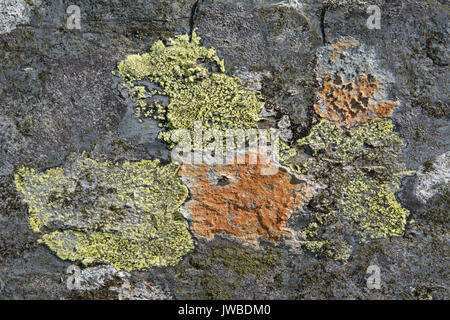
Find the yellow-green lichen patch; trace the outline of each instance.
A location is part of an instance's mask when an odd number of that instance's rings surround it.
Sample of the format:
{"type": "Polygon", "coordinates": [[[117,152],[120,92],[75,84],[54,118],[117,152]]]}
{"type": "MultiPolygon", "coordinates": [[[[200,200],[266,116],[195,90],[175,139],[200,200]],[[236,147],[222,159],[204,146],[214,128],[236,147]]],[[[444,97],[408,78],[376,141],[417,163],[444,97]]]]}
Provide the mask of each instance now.
{"type": "Polygon", "coordinates": [[[394,193],[399,187],[395,180],[390,184],[386,182],[384,183],[365,177],[362,173],[357,171],[351,178],[344,187],[343,192],[343,198],[341,201],[343,219],[356,222],[360,227],[358,234],[362,241],[369,239],[401,235],[404,231],[406,223],[406,219],[409,214],[408,210],[402,207],[395,197],[394,193]]]}
{"type": "Polygon", "coordinates": [[[353,168],[362,170],[367,173],[372,172],[377,174],[379,178],[384,177],[388,179],[396,179],[404,173],[403,166],[398,162],[406,143],[393,131],[394,125],[390,120],[377,118],[366,123],[351,130],[342,129],[338,126],[327,119],[324,119],[312,128],[310,134],[303,138],[298,140],[298,145],[302,147],[308,146],[312,151],[314,156],[302,163],[298,164],[290,164],[295,171],[302,173],[312,173],[320,179],[320,174],[324,169],[336,166],[349,169],[345,171],[351,171],[353,168]]]}
{"type": "Polygon", "coordinates": [[[108,263],[119,269],[128,270],[141,270],[156,266],[174,265],[194,247],[187,224],[178,212],[178,208],[186,200],[188,193],[187,188],[182,185],[177,175],[179,167],[175,164],[161,165],[158,160],[145,160],[138,162],[113,163],[108,161],[98,162],[83,155],[73,155],[65,168],[54,168],[41,173],[33,169],[21,168],[15,176],[16,187],[29,207],[30,215],[29,222],[33,231],[43,233],[42,239],[60,258],[87,263],[108,263]]]}
{"type": "Polygon", "coordinates": [[[245,129],[254,127],[259,119],[258,115],[263,105],[256,92],[242,89],[239,80],[224,73],[224,62],[217,55],[215,49],[202,47],[200,43],[200,37],[193,31],[191,42],[188,35],[181,35],[169,40],[169,45],[165,46],[161,40],[152,45],[151,52],[140,55],[131,55],[118,64],[118,71],[125,80],[125,85],[136,88],[134,92],[134,97],[137,104],[137,115],[141,118],[152,117],[159,120],[164,120],[167,131],[162,133],[160,138],[170,143],[177,142],[172,140],[172,131],[178,129],[186,129],[193,133],[195,121],[201,121],[204,129],[215,128],[220,130],[224,133],[226,129],[245,129]],[[146,94],[142,90],[138,80],[149,81],[154,85],[154,89],[147,88],[146,94]],[[152,97],[164,96],[169,98],[168,106],[163,106],[157,101],[152,101],[152,97]],[[147,97],[150,103],[143,102],[147,97]]]}
{"type": "Polygon", "coordinates": [[[310,134],[298,141],[299,146],[311,149],[313,155],[303,162],[290,164],[291,168],[296,172],[310,176],[325,186],[311,202],[308,208],[310,220],[301,233],[307,241],[306,248],[340,260],[347,260],[350,256],[353,244],[373,239],[401,235],[404,231],[409,211],[401,206],[394,195],[399,187],[401,178],[412,172],[405,171],[401,161],[402,149],[405,145],[402,139],[393,131],[394,127],[391,121],[386,119],[375,119],[351,130],[341,128],[327,119],[323,120],[312,128],[310,134]]]}

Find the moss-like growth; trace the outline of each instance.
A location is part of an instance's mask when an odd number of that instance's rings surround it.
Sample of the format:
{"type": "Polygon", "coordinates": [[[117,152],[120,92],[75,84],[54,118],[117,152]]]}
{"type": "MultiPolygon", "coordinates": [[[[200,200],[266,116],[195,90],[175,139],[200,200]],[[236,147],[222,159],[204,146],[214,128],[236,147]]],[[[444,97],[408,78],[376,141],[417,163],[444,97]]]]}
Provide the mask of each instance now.
{"type": "Polygon", "coordinates": [[[161,167],[159,160],[121,163],[98,162],[83,155],[79,156],[73,155],[66,168],[54,168],[41,173],[29,168],[22,168],[15,176],[16,187],[29,207],[30,215],[29,222],[33,231],[44,233],[42,239],[60,258],[87,263],[109,263],[118,269],[129,270],[141,270],[156,266],[174,265],[194,247],[186,221],[181,220],[178,211],[179,206],[184,202],[188,194],[187,188],[181,184],[177,175],[178,165],[172,163],[161,167]]]}
{"type": "Polygon", "coordinates": [[[259,252],[248,249],[242,249],[235,247],[231,248],[219,247],[213,247],[212,250],[213,256],[213,260],[218,261],[225,266],[230,268],[230,270],[238,275],[239,279],[243,279],[250,276],[260,280],[277,266],[280,262],[281,256],[281,252],[270,247],[266,247],[262,252],[259,252]]]}
{"type": "Polygon", "coordinates": [[[401,160],[402,149],[405,145],[402,139],[393,131],[394,127],[391,121],[386,119],[374,119],[352,130],[342,129],[325,118],[313,128],[308,136],[299,140],[298,145],[312,149],[312,157],[301,163],[290,163],[291,168],[299,173],[311,176],[326,187],[310,202],[309,210],[311,218],[303,233],[304,237],[309,241],[305,248],[341,260],[347,260],[350,256],[355,237],[362,241],[399,235],[403,233],[409,212],[397,201],[394,193],[398,188],[402,177],[411,173],[404,170],[401,160]]]}
{"type": "Polygon", "coordinates": [[[261,281],[277,287],[281,286],[282,278],[282,273],[285,269],[282,251],[278,249],[267,246],[257,250],[248,249],[237,246],[232,247],[216,246],[214,245],[205,252],[199,253],[194,253],[190,258],[185,260],[177,266],[176,275],[178,290],[182,298],[217,299],[231,299],[236,298],[237,289],[250,281],[252,283],[261,281]]]}
{"type": "Polygon", "coordinates": [[[176,129],[186,129],[193,133],[195,121],[201,121],[204,129],[216,128],[224,133],[226,129],[245,129],[254,127],[259,119],[258,115],[263,105],[255,92],[241,89],[239,80],[224,73],[224,62],[218,57],[214,48],[207,48],[200,46],[200,37],[193,31],[191,42],[188,35],[181,35],[169,40],[169,45],[164,45],[162,41],[156,42],[152,47],[150,53],[129,56],[118,64],[118,70],[130,87],[134,87],[133,95],[137,104],[137,116],[141,118],[151,117],[164,121],[167,131],[162,133],[160,138],[170,143],[178,142],[172,140],[172,132],[176,129]],[[139,84],[139,80],[148,80],[154,85],[146,91],[139,84]],[[164,96],[169,98],[168,106],[164,106],[153,98],[164,96]]]}

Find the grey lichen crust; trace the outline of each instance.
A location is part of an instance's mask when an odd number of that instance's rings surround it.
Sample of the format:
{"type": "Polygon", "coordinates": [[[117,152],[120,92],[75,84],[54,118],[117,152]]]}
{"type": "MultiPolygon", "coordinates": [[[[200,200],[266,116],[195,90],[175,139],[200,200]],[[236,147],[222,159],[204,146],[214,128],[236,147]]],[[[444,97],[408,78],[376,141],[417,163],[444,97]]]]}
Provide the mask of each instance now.
{"type": "Polygon", "coordinates": [[[27,1],[21,0],[0,0],[0,34],[8,33],[15,29],[19,24],[24,24],[30,22],[30,7],[27,1]]]}
{"type": "Polygon", "coordinates": [[[161,286],[145,280],[134,280],[131,273],[118,270],[111,265],[103,266],[89,267],[81,269],[72,264],[68,269],[69,275],[66,282],[73,291],[72,295],[77,298],[89,299],[91,295],[104,296],[107,298],[113,297],[119,300],[170,300],[174,298],[171,292],[166,289],[161,288],[161,286]]]}
{"type": "Polygon", "coordinates": [[[416,197],[423,203],[427,203],[432,197],[447,188],[450,181],[450,152],[446,152],[432,160],[426,162],[420,169],[417,173],[417,183],[416,187],[415,192],[416,197]]]}

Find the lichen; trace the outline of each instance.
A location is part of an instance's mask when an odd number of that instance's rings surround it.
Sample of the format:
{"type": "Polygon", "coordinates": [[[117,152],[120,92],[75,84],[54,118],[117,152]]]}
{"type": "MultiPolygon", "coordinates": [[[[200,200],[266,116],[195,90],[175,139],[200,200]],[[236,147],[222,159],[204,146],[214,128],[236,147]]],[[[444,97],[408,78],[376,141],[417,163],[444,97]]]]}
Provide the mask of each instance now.
{"type": "Polygon", "coordinates": [[[255,282],[263,280],[264,278],[273,280],[266,281],[280,287],[282,279],[281,270],[283,266],[283,254],[281,250],[267,246],[257,250],[237,246],[229,247],[214,245],[201,254],[195,252],[190,259],[186,259],[183,263],[190,264],[183,266],[180,264],[176,273],[177,285],[182,297],[190,298],[193,296],[203,299],[229,299],[236,298],[236,289],[249,281],[255,282]],[[221,272],[226,272],[226,277],[221,276],[221,272]]]}
{"type": "Polygon", "coordinates": [[[177,177],[178,164],[160,165],[159,160],[145,160],[138,162],[113,163],[109,161],[99,162],[83,154],[72,156],[65,168],[53,168],[41,173],[25,167],[19,170],[15,176],[15,184],[24,201],[29,207],[29,222],[32,229],[43,234],[41,240],[61,258],[88,264],[95,263],[108,263],[120,270],[142,270],[157,266],[174,265],[194,247],[187,225],[178,212],[178,207],[187,199],[188,192],[177,177]]]}
{"type": "Polygon", "coordinates": [[[362,169],[368,172],[372,170],[387,175],[391,178],[395,177],[397,173],[403,172],[402,165],[397,161],[401,156],[405,143],[394,131],[394,126],[391,120],[378,118],[370,121],[351,130],[347,130],[340,127],[327,119],[323,119],[311,129],[309,135],[297,141],[298,146],[311,148],[313,157],[302,163],[293,165],[293,169],[304,174],[313,169],[316,176],[320,176],[320,172],[334,164],[338,164],[342,167],[350,166],[362,169]]]}
{"type": "Polygon", "coordinates": [[[388,183],[380,183],[374,179],[369,179],[358,171],[344,187],[343,192],[344,196],[341,200],[341,206],[342,218],[346,220],[358,223],[359,229],[357,233],[362,241],[369,239],[382,238],[401,235],[404,231],[406,223],[406,219],[409,214],[408,210],[402,207],[395,197],[394,192],[398,189],[399,185],[394,182],[388,183]]]}
{"type": "Polygon", "coordinates": [[[379,117],[389,117],[398,103],[394,101],[389,101],[389,95],[388,84],[394,82],[392,75],[388,72],[379,68],[379,62],[372,48],[368,48],[352,37],[341,37],[331,41],[331,43],[319,49],[317,53],[317,63],[315,68],[316,78],[320,90],[316,92],[316,102],[314,106],[314,111],[319,117],[328,119],[342,126],[353,127],[379,117]]]}
{"type": "Polygon", "coordinates": [[[6,34],[16,29],[18,25],[23,25],[29,23],[30,19],[31,13],[30,3],[25,0],[17,0],[15,1],[1,1],[0,10],[0,34],[6,34]]]}
{"type": "Polygon", "coordinates": [[[181,35],[169,40],[169,45],[165,46],[161,40],[157,42],[151,47],[151,52],[140,55],[131,55],[118,64],[118,70],[131,88],[141,80],[148,80],[155,86],[145,92],[140,85],[135,93],[135,100],[137,104],[137,115],[142,118],[152,117],[163,121],[167,131],[160,134],[160,138],[172,144],[172,131],[178,129],[186,129],[194,132],[194,121],[202,121],[203,129],[214,128],[221,130],[237,128],[241,129],[252,128],[259,119],[258,115],[263,105],[255,92],[243,89],[238,79],[225,74],[224,63],[217,55],[214,48],[206,48],[200,45],[200,38],[194,31],[190,42],[189,35],[181,35]],[[168,106],[164,106],[151,99],[158,96],[164,96],[169,98],[168,106]],[[147,105],[144,99],[152,102],[147,105]]]}
{"type": "Polygon", "coordinates": [[[322,117],[327,118],[337,123],[348,126],[365,122],[370,119],[378,117],[387,117],[391,115],[395,106],[395,102],[387,102],[376,104],[373,103],[372,99],[379,86],[378,81],[369,81],[367,75],[363,73],[358,82],[351,82],[345,83],[342,78],[338,76],[333,82],[328,75],[324,75],[324,79],[323,90],[317,94],[319,101],[314,105],[314,109],[317,114],[322,117]]]}
{"type": "Polygon", "coordinates": [[[292,184],[292,176],[280,167],[275,174],[267,175],[261,174],[265,161],[261,159],[261,155],[250,153],[235,158],[232,164],[221,166],[209,167],[205,164],[199,165],[183,165],[179,174],[189,187],[192,195],[192,200],[186,203],[186,208],[191,216],[193,233],[210,240],[217,234],[226,234],[234,236],[249,243],[256,243],[259,238],[275,241],[279,241],[288,237],[293,232],[284,225],[294,210],[300,209],[304,200],[311,198],[312,188],[305,183],[292,184]],[[253,165],[250,160],[254,155],[256,160],[253,165]]]}
{"type": "Polygon", "coordinates": [[[404,230],[409,211],[401,206],[395,196],[402,177],[412,173],[405,170],[401,161],[402,149],[405,145],[402,139],[393,131],[394,127],[389,119],[375,119],[351,130],[341,128],[327,119],[323,120],[312,128],[309,135],[298,140],[298,146],[312,150],[312,155],[304,161],[290,164],[291,168],[298,173],[307,175],[326,186],[319,194],[312,199],[307,209],[311,220],[301,232],[307,242],[305,248],[341,260],[347,260],[350,256],[354,243],[379,238],[401,235],[404,230]]]}
{"type": "Polygon", "coordinates": [[[450,152],[446,152],[430,160],[425,162],[421,168],[420,167],[417,173],[417,181],[414,192],[417,199],[424,204],[430,200],[444,188],[448,188],[450,180],[450,152]]]}
{"type": "Polygon", "coordinates": [[[332,54],[330,58],[331,60],[335,59],[339,56],[346,50],[351,47],[358,47],[360,44],[360,42],[354,39],[350,38],[346,38],[341,40],[335,41],[331,44],[333,51],[332,49],[332,54]]]}

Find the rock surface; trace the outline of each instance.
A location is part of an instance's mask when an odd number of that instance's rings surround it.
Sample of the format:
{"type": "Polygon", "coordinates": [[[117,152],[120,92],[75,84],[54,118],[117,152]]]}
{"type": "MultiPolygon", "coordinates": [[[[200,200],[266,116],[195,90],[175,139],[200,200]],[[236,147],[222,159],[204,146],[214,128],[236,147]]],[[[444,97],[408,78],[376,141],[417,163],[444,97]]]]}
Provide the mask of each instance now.
{"type": "MultiPolygon", "coordinates": [[[[0,0],[0,299],[420,299],[448,299],[449,140],[450,133],[447,81],[449,69],[448,42],[448,5],[446,1],[430,0],[373,1],[297,0],[199,0],[77,1],[81,12],[80,29],[67,29],[69,1],[40,1],[0,0]],[[175,264],[123,271],[99,254],[87,261],[58,254],[54,247],[67,248],[67,242],[42,243],[42,234],[65,229],[89,234],[101,231],[124,233],[122,227],[141,217],[137,199],[127,202],[117,198],[117,188],[107,179],[92,189],[88,179],[74,173],[73,155],[85,154],[99,163],[125,164],[160,159],[162,167],[170,167],[172,147],[157,136],[168,129],[168,119],[137,119],[135,100],[118,75],[118,65],[130,56],[150,53],[153,44],[161,40],[164,47],[170,48],[169,39],[182,34],[192,39],[197,34],[202,48],[216,48],[217,57],[224,60],[223,78],[240,87],[226,89],[250,95],[255,98],[252,125],[256,129],[279,129],[282,149],[291,153],[280,160],[278,175],[261,178],[251,174],[251,165],[233,171],[228,167],[184,167],[177,174],[190,193],[184,202],[167,211],[163,201],[155,200],[161,212],[171,211],[172,218],[189,228],[193,249],[184,251],[175,264]],[[48,221],[39,233],[32,229],[33,203],[39,192],[24,197],[15,177],[23,167],[34,169],[38,176],[64,169],[67,182],[83,189],[81,196],[69,198],[65,192],[42,194],[46,201],[39,212],[48,221]],[[115,216],[106,224],[91,204],[113,197],[124,215],[108,206],[101,212],[115,216]],[[381,290],[367,288],[367,268],[375,264],[381,269],[381,290]],[[368,4],[381,8],[381,29],[368,29],[368,4]],[[88,208],[97,220],[88,215],[80,222],[69,221],[79,208],[88,208]]],[[[223,72],[209,61],[195,61],[193,84],[223,72]]],[[[148,79],[134,86],[154,88],[148,79]]],[[[170,193],[161,182],[158,194],[170,193]]]]}

